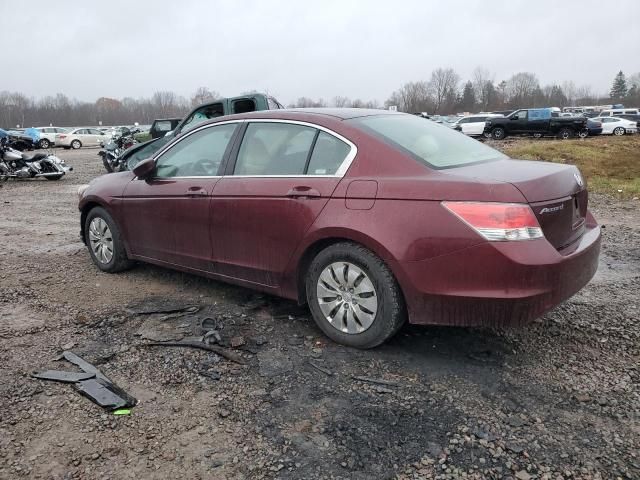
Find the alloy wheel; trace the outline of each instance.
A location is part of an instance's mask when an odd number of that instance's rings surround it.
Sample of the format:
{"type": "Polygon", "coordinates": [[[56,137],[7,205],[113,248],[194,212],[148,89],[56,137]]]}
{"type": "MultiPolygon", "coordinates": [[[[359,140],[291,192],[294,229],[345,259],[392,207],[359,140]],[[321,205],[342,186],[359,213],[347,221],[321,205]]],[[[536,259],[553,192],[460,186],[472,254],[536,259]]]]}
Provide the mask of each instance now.
{"type": "Polygon", "coordinates": [[[91,220],[89,227],[89,237],[90,247],[96,259],[103,264],[107,264],[112,260],[114,251],[113,239],[112,234],[106,221],[100,217],[96,217],[91,220]]]}
{"type": "Polygon", "coordinates": [[[336,262],[327,266],[322,272],[318,279],[316,288],[319,307],[326,320],[336,329],[346,334],[358,334],[367,330],[374,322],[378,308],[378,297],[373,283],[369,277],[361,268],[350,262],[336,262]]]}
{"type": "Polygon", "coordinates": [[[618,136],[624,135],[625,132],[623,128],[622,127],[618,127],[614,129],[614,134],[618,136]]]}

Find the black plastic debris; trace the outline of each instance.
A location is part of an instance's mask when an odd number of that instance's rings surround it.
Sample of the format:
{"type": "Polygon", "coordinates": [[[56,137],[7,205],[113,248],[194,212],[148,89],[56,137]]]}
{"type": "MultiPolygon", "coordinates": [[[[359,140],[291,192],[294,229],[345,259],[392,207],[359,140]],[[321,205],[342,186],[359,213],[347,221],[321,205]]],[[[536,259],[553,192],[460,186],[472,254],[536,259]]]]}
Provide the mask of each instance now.
{"type": "Polygon", "coordinates": [[[95,377],[94,373],[78,372],[59,371],[51,370],[46,371],[32,374],[32,377],[40,379],[47,380],[57,381],[65,383],[75,383],[84,380],[90,379],[95,377]]]}
{"type": "Polygon", "coordinates": [[[79,367],[84,372],[73,372],[49,370],[38,373],[33,373],[32,377],[40,379],[71,383],[74,388],[81,394],[107,410],[112,411],[124,408],[132,407],[137,404],[137,400],[115,384],[99,370],[94,366],[77,355],[70,351],[65,351],[60,358],[63,358],[79,367]]]}

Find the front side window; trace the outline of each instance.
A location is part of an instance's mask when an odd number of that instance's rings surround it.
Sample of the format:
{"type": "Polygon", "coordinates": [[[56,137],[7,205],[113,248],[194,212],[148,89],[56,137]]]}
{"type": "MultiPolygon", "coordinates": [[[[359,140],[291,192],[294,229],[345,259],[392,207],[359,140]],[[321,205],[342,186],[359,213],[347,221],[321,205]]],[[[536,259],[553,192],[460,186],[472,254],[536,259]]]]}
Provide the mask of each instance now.
{"type": "Polygon", "coordinates": [[[520,111],[515,114],[514,113],[514,118],[518,119],[519,120],[526,120],[527,118],[527,113],[529,113],[525,110],[521,110],[523,111],[520,111]]]}
{"type": "Polygon", "coordinates": [[[225,153],[237,124],[234,123],[209,127],[196,132],[184,138],[158,157],[156,169],[156,177],[163,178],[173,177],[216,176],[225,153]]]}
{"type": "Polygon", "coordinates": [[[422,163],[437,169],[455,167],[492,160],[508,158],[504,154],[473,139],[462,135],[448,127],[425,121],[412,115],[400,114],[382,114],[355,118],[345,121],[382,140],[422,163]]]}
{"type": "Polygon", "coordinates": [[[240,147],[234,171],[234,175],[304,175],[308,156],[314,140],[317,130],[310,127],[285,123],[269,123],[253,122],[248,125],[240,147]]]}

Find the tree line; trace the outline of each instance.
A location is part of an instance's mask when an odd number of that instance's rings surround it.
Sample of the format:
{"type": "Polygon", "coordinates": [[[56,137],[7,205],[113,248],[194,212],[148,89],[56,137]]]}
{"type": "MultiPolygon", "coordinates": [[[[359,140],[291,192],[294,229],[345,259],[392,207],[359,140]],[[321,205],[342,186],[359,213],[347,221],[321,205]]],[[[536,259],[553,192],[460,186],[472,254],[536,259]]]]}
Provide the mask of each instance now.
{"type": "MultiPolygon", "coordinates": [[[[426,112],[433,114],[505,110],[526,107],[565,106],[622,103],[628,106],[640,106],[640,71],[627,78],[621,70],[615,75],[609,95],[596,95],[589,85],[576,86],[572,81],[546,85],[541,85],[536,74],[529,72],[519,72],[507,79],[497,82],[494,74],[482,67],[477,67],[469,79],[462,81],[460,75],[451,68],[439,68],[433,71],[427,80],[419,80],[406,83],[392,93],[383,104],[376,100],[351,99],[343,96],[336,96],[329,100],[301,97],[287,106],[292,107],[323,107],[386,108],[393,106],[404,112],[426,112]]],[[[222,97],[219,93],[207,87],[199,87],[188,99],[170,91],[157,91],[148,98],[135,99],[130,97],[119,99],[102,97],[93,102],[80,101],[61,94],[35,99],[18,92],[0,91],[0,126],[7,128],[22,126],[44,126],[48,125],[65,126],[92,125],[149,124],[156,118],[181,117],[196,105],[222,97]]]]}

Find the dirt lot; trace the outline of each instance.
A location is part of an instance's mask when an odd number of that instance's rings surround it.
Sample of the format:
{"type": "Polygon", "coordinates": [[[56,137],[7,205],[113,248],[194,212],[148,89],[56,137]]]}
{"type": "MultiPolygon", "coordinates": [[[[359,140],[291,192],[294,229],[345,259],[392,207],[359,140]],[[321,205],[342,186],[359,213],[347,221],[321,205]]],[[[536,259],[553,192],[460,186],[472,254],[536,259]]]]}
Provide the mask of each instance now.
{"type": "Polygon", "coordinates": [[[291,303],[197,277],[142,264],[117,276],[98,272],[78,238],[77,186],[104,172],[94,149],[59,153],[76,170],[61,181],[9,181],[0,188],[0,396],[0,478],[199,478],[262,479],[352,478],[357,479],[476,478],[557,479],[640,478],[640,202],[592,195],[591,208],[604,227],[603,253],[598,275],[581,293],[526,329],[498,332],[478,329],[407,327],[391,342],[372,351],[356,351],[327,342],[304,310],[291,303]],[[85,357],[140,401],[130,416],[110,415],[66,385],[32,379],[28,373],[45,368],[71,369],[71,365],[54,360],[65,347],[85,357]],[[224,342],[232,343],[248,364],[238,365],[208,352],[167,347],[138,347],[146,338],[169,338],[190,335],[203,317],[214,317],[224,342]],[[155,302],[159,299],[202,307],[196,314],[174,317],[128,313],[124,307],[135,301],[155,302]],[[354,376],[386,381],[376,384],[354,376]]]}

